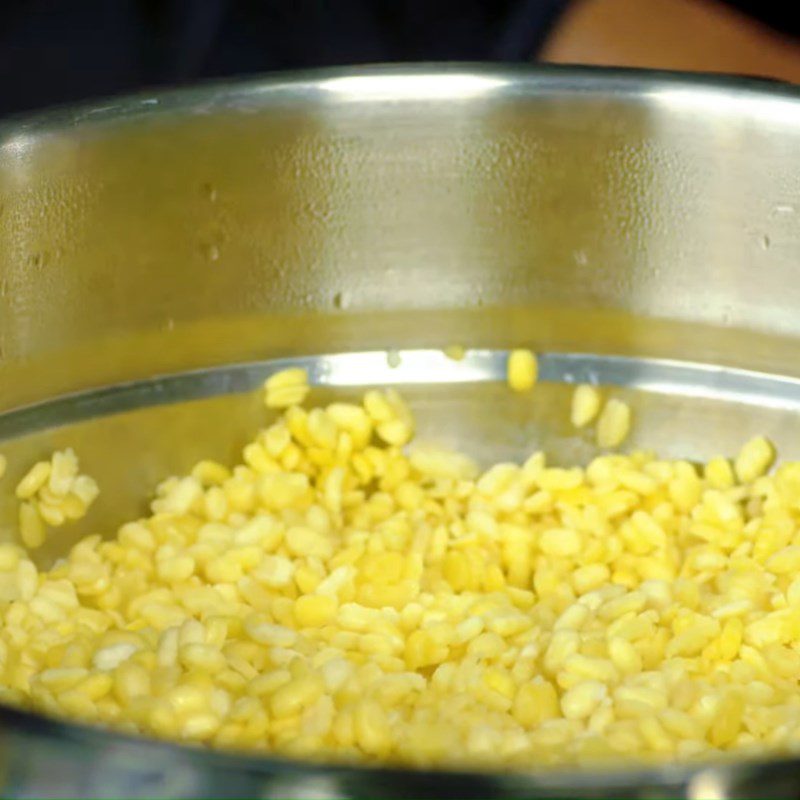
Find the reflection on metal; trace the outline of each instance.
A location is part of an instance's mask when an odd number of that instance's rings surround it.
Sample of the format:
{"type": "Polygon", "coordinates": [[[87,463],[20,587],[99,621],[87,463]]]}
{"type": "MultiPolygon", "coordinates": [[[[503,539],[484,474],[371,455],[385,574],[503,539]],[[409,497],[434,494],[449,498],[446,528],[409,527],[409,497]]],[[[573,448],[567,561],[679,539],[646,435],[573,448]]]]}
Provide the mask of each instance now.
{"type": "MultiPolygon", "coordinates": [[[[686,113],[700,115],[704,118],[720,117],[724,119],[735,118],[744,105],[752,115],[756,116],[761,124],[786,126],[796,128],[798,121],[798,113],[796,91],[786,86],[783,95],[744,90],[734,92],[719,88],[689,87],[661,87],[649,92],[649,98],[662,106],[668,113],[681,114],[686,113]]],[[[763,90],[764,85],[754,84],[763,90]]]]}
{"type": "Polygon", "coordinates": [[[509,83],[509,79],[493,77],[477,74],[444,73],[442,74],[411,74],[351,76],[332,78],[321,83],[322,89],[348,101],[371,100],[427,100],[436,99],[459,100],[478,97],[503,89],[509,83]]]}
{"type": "Polygon", "coordinates": [[[726,782],[722,771],[717,769],[708,769],[700,772],[692,778],[688,785],[687,794],[688,800],[727,800],[730,796],[726,789],[726,782]]]}
{"type": "Polygon", "coordinates": [[[283,800],[290,797],[306,800],[336,800],[349,798],[349,794],[342,789],[333,776],[316,775],[303,778],[291,777],[283,778],[279,777],[270,781],[260,795],[263,800],[283,800]]]}
{"type": "Polygon", "coordinates": [[[22,132],[11,136],[0,142],[0,158],[18,159],[26,155],[36,143],[36,138],[28,134],[22,132]]]}
{"type": "MultiPolygon", "coordinates": [[[[507,351],[470,350],[460,362],[447,357],[442,350],[423,349],[396,351],[401,361],[388,363],[385,351],[329,354],[234,365],[222,368],[187,372],[72,394],[0,414],[0,440],[87,419],[151,406],[252,391],[274,372],[293,366],[305,368],[312,385],[335,387],[400,386],[430,386],[452,384],[472,384],[505,380],[507,351]]],[[[570,353],[541,353],[538,358],[540,381],[572,384],[585,383],[621,387],[682,398],[704,399],[800,413],[800,379],[688,362],[570,353]]]]}

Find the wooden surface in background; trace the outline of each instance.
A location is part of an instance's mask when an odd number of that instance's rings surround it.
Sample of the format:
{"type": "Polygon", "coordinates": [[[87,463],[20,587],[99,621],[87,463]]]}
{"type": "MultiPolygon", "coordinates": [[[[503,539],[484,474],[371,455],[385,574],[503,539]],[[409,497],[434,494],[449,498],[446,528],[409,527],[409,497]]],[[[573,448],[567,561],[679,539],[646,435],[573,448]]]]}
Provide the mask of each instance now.
{"type": "MultiPolygon", "coordinates": [[[[577,0],[566,13],[547,42],[541,57],[543,61],[733,73],[775,78],[800,83],[800,44],[779,34],[715,0],[577,0]]],[[[787,14],[792,5],[787,2],[787,14]]]]}

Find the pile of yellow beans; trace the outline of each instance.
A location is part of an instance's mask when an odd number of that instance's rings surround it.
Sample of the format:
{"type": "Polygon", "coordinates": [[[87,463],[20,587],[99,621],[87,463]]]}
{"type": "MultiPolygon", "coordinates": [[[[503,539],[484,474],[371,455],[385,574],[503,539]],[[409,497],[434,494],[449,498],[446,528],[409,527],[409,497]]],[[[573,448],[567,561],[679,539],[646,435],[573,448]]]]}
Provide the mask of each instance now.
{"type": "MultiPolygon", "coordinates": [[[[127,731],[207,745],[330,760],[522,768],[628,760],[687,760],[731,750],[741,753],[795,750],[800,742],[800,463],[784,463],[769,475],[775,452],[764,438],[751,440],[733,461],[717,457],[703,467],[642,452],[600,455],[585,467],[550,467],[543,453],[481,470],[467,455],[415,444],[413,414],[395,391],[368,391],[362,401],[304,410],[305,375],[297,369],[269,379],[266,404],[287,409],[244,448],[241,462],[232,467],[207,460],[159,485],[148,517],[123,523],[113,540],[86,537],[48,571],[38,571],[21,545],[0,544],[0,702],[127,731]]],[[[578,425],[599,413],[599,399],[584,388],[572,411],[578,425]]],[[[604,435],[614,442],[631,417],[615,405],[604,435]]]]}

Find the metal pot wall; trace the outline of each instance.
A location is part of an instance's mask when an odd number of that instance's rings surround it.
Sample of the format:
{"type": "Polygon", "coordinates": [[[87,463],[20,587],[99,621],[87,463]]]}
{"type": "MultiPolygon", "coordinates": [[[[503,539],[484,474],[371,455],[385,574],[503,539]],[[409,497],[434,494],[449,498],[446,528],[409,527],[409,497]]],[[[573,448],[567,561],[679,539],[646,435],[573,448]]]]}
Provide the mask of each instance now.
{"type": "MultiPolygon", "coordinates": [[[[265,360],[307,357],[315,382],[334,387],[386,382],[407,384],[424,425],[486,458],[518,455],[520,429],[565,458],[587,458],[588,447],[571,439],[559,411],[567,382],[587,375],[650,392],[637,398],[638,444],[685,457],[704,457],[735,447],[749,429],[771,433],[787,456],[800,456],[800,280],[800,92],[764,82],[634,72],[564,69],[417,66],[309,73],[132,97],[0,124],[0,439],[11,464],[8,487],[34,455],[75,443],[92,474],[103,475],[104,503],[91,529],[106,529],[140,508],[142,487],[208,453],[224,458],[257,422],[260,409],[245,390],[257,384],[265,360]],[[490,389],[501,370],[495,351],[521,343],[542,351],[545,386],[537,412],[522,409],[490,389]],[[480,349],[462,373],[448,372],[431,352],[456,342],[480,349]],[[404,367],[390,375],[368,351],[404,350],[404,367]]],[[[119,796],[462,796],[780,796],[800,790],[797,762],[657,768],[634,772],[539,772],[511,776],[332,768],[212,752],[140,740],[0,708],[0,793],[11,798],[50,794],[119,796]]],[[[0,498],[0,540],[14,536],[12,492],[0,498]]],[[[41,557],[50,560],[89,528],[78,526],[41,557]]]]}

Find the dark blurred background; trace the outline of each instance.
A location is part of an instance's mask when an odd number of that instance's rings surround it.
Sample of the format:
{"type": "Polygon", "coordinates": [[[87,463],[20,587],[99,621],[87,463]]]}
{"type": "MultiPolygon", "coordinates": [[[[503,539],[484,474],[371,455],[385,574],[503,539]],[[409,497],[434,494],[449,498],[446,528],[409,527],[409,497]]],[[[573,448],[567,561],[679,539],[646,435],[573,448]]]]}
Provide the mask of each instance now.
{"type": "Polygon", "coordinates": [[[0,0],[0,115],[153,86],[183,84],[201,79],[316,66],[383,62],[456,60],[508,62],[539,61],[618,65],[736,73],[800,82],[800,50],[797,17],[792,2],[729,0],[0,0]]]}

